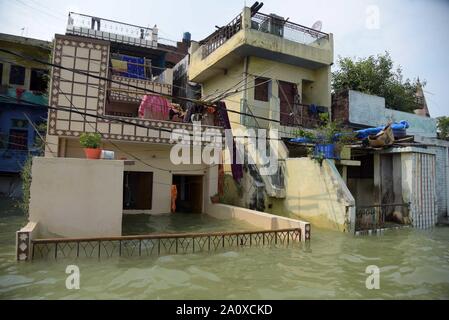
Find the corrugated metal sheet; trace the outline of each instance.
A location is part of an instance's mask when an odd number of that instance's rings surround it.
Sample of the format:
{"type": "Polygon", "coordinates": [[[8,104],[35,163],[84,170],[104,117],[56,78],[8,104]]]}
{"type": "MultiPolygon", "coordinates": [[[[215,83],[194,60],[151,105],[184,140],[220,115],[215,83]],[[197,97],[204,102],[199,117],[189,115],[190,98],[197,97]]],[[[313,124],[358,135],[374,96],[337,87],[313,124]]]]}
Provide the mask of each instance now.
{"type": "Polygon", "coordinates": [[[435,173],[435,155],[420,153],[415,153],[413,160],[413,193],[411,196],[411,214],[413,221],[413,226],[420,229],[432,227],[436,224],[436,217],[437,213],[436,202],[435,173]]]}
{"type": "Polygon", "coordinates": [[[441,217],[445,216],[447,212],[447,197],[448,191],[447,178],[448,174],[446,166],[447,166],[446,159],[446,154],[448,151],[448,149],[444,147],[434,147],[432,148],[435,152],[436,158],[435,157],[436,171],[436,179],[435,183],[437,192],[436,191],[437,212],[437,216],[441,217]]]}

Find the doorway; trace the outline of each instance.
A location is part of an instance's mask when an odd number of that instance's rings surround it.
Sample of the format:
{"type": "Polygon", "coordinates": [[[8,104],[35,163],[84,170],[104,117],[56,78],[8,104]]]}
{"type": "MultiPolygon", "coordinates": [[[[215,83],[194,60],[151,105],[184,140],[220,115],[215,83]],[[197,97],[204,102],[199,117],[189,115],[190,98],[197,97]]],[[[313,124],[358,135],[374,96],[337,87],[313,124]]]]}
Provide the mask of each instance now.
{"type": "Polygon", "coordinates": [[[123,188],[123,209],[128,210],[152,210],[153,172],[144,172],[124,171],[123,188]]]}
{"type": "Polygon", "coordinates": [[[177,193],[176,202],[175,200],[176,208],[175,212],[190,213],[202,213],[203,195],[203,176],[199,175],[173,175],[172,184],[176,186],[177,193]]]}
{"type": "Polygon", "coordinates": [[[295,96],[297,92],[296,85],[293,83],[283,81],[279,81],[278,84],[279,84],[278,95],[280,103],[280,125],[292,125],[292,119],[295,118],[291,116],[293,112],[293,107],[295,100],[295,96]]]}

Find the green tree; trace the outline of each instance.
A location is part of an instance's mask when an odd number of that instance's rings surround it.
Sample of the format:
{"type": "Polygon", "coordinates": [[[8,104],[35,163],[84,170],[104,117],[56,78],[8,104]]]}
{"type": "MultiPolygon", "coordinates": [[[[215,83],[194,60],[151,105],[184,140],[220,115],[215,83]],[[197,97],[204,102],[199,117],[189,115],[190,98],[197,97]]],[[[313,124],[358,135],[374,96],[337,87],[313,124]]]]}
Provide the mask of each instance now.
{"type": "MultiPolygon", "coordinates": [[[[360,91],[365,93],[384,97],[387,107],[397,110],[408,112],[413,112],[418,106],[415,96],[416,89],[418,84],[418,80],[403,79],[402,70],[400,66],[395,70],[393,62],[388,52],[383,55],[381,54],[362,59],[354,59],[347,57],[343,58],[339,57],[337,62],[340,69],[332,73],[332,88],[334,92],[350,89],[360,91]]],[[[421,86],[426,83],[421,82],[421,86]]]]}
{"type": "Polygon", "coordinates": [[[437,124],[440,138],[447,140],[449,140],[449,117],[447,116],[442,116],[437,118],[437,124]]]}

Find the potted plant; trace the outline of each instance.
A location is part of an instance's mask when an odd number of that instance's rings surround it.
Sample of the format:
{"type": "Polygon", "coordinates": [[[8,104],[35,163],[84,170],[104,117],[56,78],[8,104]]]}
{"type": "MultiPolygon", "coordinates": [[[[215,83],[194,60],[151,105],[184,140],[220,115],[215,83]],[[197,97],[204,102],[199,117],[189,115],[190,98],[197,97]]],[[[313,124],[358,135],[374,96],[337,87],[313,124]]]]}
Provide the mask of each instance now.
{"type": "Polygon", "coordinates": [[[340,154],[343,149],[343,146],[350,143],[355,140],[355,134],[351,131],[345,131],[340,124],[329,120],[328,114],[320,114],[320,125],[313,132],[300,129],[295,132],[296,136],[299,136],[301,142],[314,144],[313,148],[308,153],[321,164],[324,159],[340,159],[340,154]]]}
{"type": "Polygon", "coordinates": [[[84,151],[87,159],[99,159],[101,155],[101,148],[99,148],[101,141],[101,135],[98,133],[82,133],[80,136],[80,143],[83,148],[84,146],[84,151]]]}
{"type": "Polygon", "coordinates": [[[218,193],[210,197],[212,203],[217,204],[215,203],[219,203],[220,199],[219,195],[218,193]]]}

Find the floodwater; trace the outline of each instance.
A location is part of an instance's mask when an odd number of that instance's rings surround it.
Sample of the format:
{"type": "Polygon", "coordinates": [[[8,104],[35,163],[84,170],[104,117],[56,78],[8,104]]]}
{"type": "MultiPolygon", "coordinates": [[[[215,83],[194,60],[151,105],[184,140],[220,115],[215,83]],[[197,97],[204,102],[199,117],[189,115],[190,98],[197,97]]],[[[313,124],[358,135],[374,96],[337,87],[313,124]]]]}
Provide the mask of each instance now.
{"type": "MultiPolygon", "coordinates": [[[[427,231],[409,229],[390,231],[380,236],[355,237],[340,233],[313,229],[311,246],[270,248],[246,248],[229,251],[154,257],[121,257],[107,259],[85,258],[77,260],[45,260],[17,263],[14,256],[15,232],[25,223],[25,217],[14,214],[6,214],[2,212],[0,218],[0,298],[5,299],[212,299],[427,299],[449,299],[449,228],[437,228],[427,231]],[[66,266],[76,264],[80,270],[80,290],[66,290],[66,266]],[[368,274],[364,272],[369,264],[380,267],[380,289],[367,290],[365,283],[368,274]]],[[[212,218],[192,215],[185,215],[176,220],[177,216],[164,216],[159,219],[138,216],[126,221],[130,224],[125,229],[128,234],[142,231],[142,225],[148,230],[173,232],[199,230],[225,230],[231,227],[236,229],[247,228],[244,224],[219,221],[212,218]]]]}

